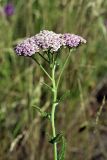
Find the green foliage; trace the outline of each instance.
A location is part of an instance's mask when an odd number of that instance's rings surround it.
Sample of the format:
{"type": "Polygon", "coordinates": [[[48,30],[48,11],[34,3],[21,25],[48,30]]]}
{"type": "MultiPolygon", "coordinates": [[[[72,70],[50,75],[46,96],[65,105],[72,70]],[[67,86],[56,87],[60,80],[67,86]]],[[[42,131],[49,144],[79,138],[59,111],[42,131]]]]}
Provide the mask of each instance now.
{"type": "Polygon", "coordinates": [[[61,150],[58,156],[58,160],[64,160],[65,158],[65,154],[66,144],[64,136],[62,134],[62,143],[61,150]]]}
{"type": "Polygon", "coordinates": [[[52,140],[48,141],[53,144],[56,143],[60,142],[62,138],[62,134],[58,134],[54,137],[50,139],[52,140]]]}
{"type": "Polygon", "coordinates": [[[51,114],[43,111],[42,110],[40,107],[36,106],[34,106],[39,113],[40,113],[43,118],[47,118],[50,119],[51,114]]]}

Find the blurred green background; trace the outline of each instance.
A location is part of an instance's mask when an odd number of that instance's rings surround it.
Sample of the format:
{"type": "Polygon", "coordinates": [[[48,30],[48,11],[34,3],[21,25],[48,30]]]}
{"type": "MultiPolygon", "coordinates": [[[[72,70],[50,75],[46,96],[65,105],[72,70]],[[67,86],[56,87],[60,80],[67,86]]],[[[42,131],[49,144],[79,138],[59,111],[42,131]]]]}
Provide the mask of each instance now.
{"type": "MultiPolygon", "coordinates": [[[[87,44],[79,48],[74,52],[64,73],[60,86],[59,97],[67,90],[67,93],[57,109],[56,122],[57,130],[65,135],[66,141],[66,155],[65,160],[107,160],[107,107],[106,103],[107,93],[107,0],[16,0],[10,1],[4,0],[0,0],[0,160],[53,160],[52,153],[52,145],[48,142],[49,140],[48,134],[50,130],[50,124],[39,115],[33,105],[33,104],[37,104],[43,107],[44,110],[48,111],[50,106],[50,95],[47,89],[43,86],[42,82],[47,82],[48,80],[34,62],[30,58],[19,57],[14,53],[13,48],[20,39],[34,35],[44,29],[52,30],[58,33],[61,32],[63,33],[68,32],[83,36],[87,40],[87,44]],[[4,6],[10,3],[14,4],[14,14],[11,16],[7,16],[4,12],[4,6]]],[[[64,62],[67,53],[63,50],[61,58],[64,62]]]]}

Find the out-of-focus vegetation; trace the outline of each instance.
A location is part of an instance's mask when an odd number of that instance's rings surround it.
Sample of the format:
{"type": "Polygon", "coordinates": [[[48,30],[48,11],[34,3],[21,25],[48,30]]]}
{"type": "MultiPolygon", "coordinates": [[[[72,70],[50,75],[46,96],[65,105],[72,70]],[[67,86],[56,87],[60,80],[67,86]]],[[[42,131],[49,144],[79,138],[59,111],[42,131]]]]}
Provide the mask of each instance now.
{"type": "MultiPolygon", "coordinates": [[[[107,108],[106,104],[107,92],[107,34],[107,0],[26,0],[14,0],[12,1],[0,0],[0,160],[51,160],[53,159],[52,155],[51,144],[48,143],[49,139],[48,134],[50,127],[47,122],[47,120],[42,119],[33,106],[35,104],[42,106],[44,110],[48,110],[50,106],[50,96],[46,87],[45,89],[42,82],[47,81],[46,77],[31,59],[16,56],[13,50],[14,45],[21,39],[35,34],[41,30],[46,29],[64,33],[65,32],[75,33],[84,37],[87,41],[87,45],[81,47],[74,52],[65,71],[60,87],[59,97],[61,97],[66,90],[68,90],[58,108],[57,109],[57,127],[65,136],[67,141],[66,148],[66,160],[107,160],[107,144],[106,140],[107,134],[107,108]],[[15,10],[13,16],[8,17],[4,14],[3,9],[8,2],[13,3],[15,10]]],[[[66,52],[63,52],[61,58],[64,62],[66,56],[66,52]]]]}

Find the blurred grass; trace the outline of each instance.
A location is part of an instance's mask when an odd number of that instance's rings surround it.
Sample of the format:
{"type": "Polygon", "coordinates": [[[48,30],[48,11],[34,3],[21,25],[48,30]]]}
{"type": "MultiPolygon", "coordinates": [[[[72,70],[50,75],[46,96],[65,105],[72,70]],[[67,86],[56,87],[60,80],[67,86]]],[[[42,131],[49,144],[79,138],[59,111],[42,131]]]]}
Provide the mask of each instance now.
{"type": "MultiPolygon", "coordinates": [[[[49,132],[50,128],[47,122],[40,118],[36,111],[32,106],[33,104],[37,104],[48,110],[50,103],[50,96],[47,90],[41,82],[47,81],[43,74],[33,61],[27,58],[16,56],[13,50],[13,46],[21,39],[35,34],[43,29],[53,30],[57,32],[69,32],[81,35],[87,40],[87,45],[78,49],[72,56],[64,74],[60,87],[59,97],[61,96],[65,90],[69,90],[69,96],[62,101],[58,109],[57,116],[57,128],[63,132],[67,140],[66,160],[92,160],[93,144],[90,140],[89,130],[87,129],[81,133],[78,133],[78,128],[86,122],[88,121],[88,117],[85,111],[91,93],[94,89],[99,81],[104,77],[107,76],[107,27],[104,22],[107,20],[107,1],[103,0],[60,0],[29,0],[26,2],[25,0],[11,1],[15,7],[15,12],[13,16],[8,18],[1,11],[3,7],[8,1],[2,0],[0,2],[0,94],[0,160],[22,160],[20,159],[33,160],[35,159],[40,160],[52,160],[51,146],[48,142],[48,135],[43,131],[49,132]],[[11,144],[19,135],[23,134],[24,131],[27,138],[20,139],[21,141],[12,153],[9,150],[11,144]]],[[[61,58],[64,62],[67,53],[63,51],[61,58]]]]}

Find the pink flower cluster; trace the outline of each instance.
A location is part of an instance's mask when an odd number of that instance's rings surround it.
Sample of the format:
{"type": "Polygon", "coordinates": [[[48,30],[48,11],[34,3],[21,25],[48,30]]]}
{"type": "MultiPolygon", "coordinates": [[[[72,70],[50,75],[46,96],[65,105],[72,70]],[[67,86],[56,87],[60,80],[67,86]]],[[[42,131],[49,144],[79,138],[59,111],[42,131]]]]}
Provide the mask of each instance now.
{"type": "Polygon", "coordinates": [[[17,55],[27,56],[31,56],[36,53],[39,52],[43,51],[43,52],[45,51],[56,52],[63,46],[70,47],[68,48],[73,48],[77,47],[82,43],[86,43],[86,40],[81,37],[80,36],[68,33],[62,34],[58,34],[52,31],[44,30],[43,31],[39,31],[41,32],[37,34],[36,35],[26,39],[20,43],[15,47],[15,51],[17,55]]]}

